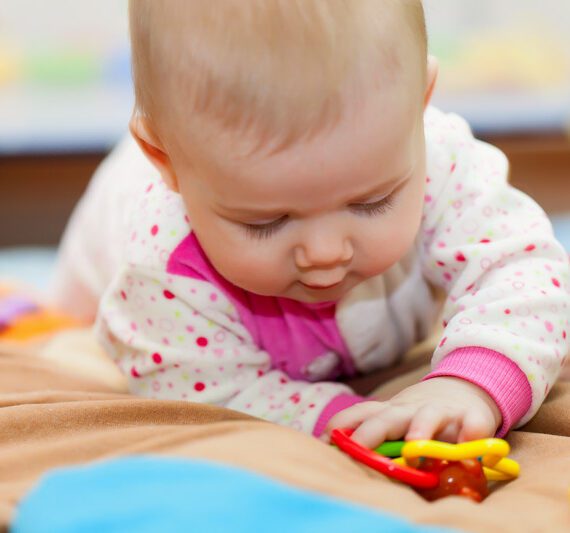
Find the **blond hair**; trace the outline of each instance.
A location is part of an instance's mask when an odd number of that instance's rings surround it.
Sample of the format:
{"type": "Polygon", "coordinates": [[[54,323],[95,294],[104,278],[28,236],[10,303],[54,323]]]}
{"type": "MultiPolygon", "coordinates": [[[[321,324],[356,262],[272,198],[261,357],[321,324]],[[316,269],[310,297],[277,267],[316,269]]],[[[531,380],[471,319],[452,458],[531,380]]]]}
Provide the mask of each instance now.
{"type": "Polygon", "coordinates": [[[337,120],[342,111],[342,98],[346,91],[389,80],[403,67],[398,48],[401,41],[417,45],[419,62],[409,68],[421,69],[425,80],[427,41],[422,0],[129,0],[133,69],[137,111],[145,115],[158,127],[162,118],[178,120],[183,119],[185,128],[201,118],[215,119],[221,126],[243,131],[253,129],[263,137],[279,138],[280,142],[288,143],[312,134],[337,120]]]}

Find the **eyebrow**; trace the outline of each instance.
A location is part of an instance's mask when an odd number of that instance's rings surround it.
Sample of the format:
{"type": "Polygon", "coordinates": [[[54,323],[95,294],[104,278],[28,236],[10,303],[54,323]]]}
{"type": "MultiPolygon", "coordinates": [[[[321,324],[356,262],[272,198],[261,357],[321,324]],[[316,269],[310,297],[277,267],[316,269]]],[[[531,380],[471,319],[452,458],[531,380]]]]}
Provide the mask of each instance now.
{"type": "MultiPolygon", "coordinates": [[[[403,185],[410,177],[413,172],[414,168],[412,168],[402,177],[396,177],[389,180],[346,202],[347,205],[361,203],[375,196],[386,195],[393,191],[399,185],[403,185]]],[[[255,208],[238,207],[234,208],[225,206],[219,206],[225,211],[232,213],[235,217],[237,215],[259,219],[270,219],[280,217],[292,213],[297,213],[296,209],[276,208],[266,210],[255,208]]],[[[378,197],[378,202],[382,199],[378,197]]]]}

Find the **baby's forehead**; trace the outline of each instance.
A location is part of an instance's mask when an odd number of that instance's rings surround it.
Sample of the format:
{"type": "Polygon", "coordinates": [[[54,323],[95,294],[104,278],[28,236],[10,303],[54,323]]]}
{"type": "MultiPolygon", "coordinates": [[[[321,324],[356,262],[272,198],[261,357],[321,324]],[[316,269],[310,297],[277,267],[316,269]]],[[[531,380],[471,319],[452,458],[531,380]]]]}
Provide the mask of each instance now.
{"type": "Polygon", "coordinates": [[[351,2],[344,0],[304,0],[300,2],[277,0],[220,0],[206,2],[202,0],[158,2],[154,0],[136,0],[131,3],[131,29],[137,105],[157,122],[165,122],[171,128],[199,126],[199,117],[214,120],[224,127],[238,131],[254,127],[259,136],[278,136],[286,144],[334,123],[342,113],[347,94],[363,92],[373,87],[381,90],[396,77],[407,76],[406,84],[421,87],[422,76],[416,75],[425,69],[425,31],[420,1],[362,0],[351,2]]]}
{"type": "MultiPolygon", "coordinates": [[[[255,143],[226,130],[217,136],[212,129],[197,156],[180,154],[177,160],[193,161],[192,171],[189,163],[180,174],[180,178],[199,179],[201,191],[208,191],[209,196],[225,206],[246,205],[251,208],[257,205],[292,206],[309,202],[308,209],[311,203],[326,197],[341,203],[384,192],[376,189],[406,176],[420,158],[422,122],[420,106],[413,112],[408,100],[398,95],[398,100],[384,101],[381,97],[359,109],[349,118],[343,120],[329,130],[311,139],[301,140],[282,150],[274,151],[265,148],[251,151],[255,143]]],[[[191,145],[187,143],[188,150],[193,151],[191,145]]]]}

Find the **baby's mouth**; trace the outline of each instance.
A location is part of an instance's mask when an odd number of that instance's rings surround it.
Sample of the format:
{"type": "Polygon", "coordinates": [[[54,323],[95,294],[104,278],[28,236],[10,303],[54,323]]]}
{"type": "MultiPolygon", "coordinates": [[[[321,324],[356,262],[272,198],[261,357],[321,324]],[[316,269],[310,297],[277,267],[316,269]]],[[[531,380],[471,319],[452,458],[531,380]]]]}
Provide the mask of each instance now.
{"type": "Polygon", "coordinates": [[[313,290],[320,291],[334,288],[340,285],[343,281],[344,280],[341,280],[337,282],[332,284],[326,285],[317,285],[309,284],[302,282],[299,283],[308,289],[313,290]]]}

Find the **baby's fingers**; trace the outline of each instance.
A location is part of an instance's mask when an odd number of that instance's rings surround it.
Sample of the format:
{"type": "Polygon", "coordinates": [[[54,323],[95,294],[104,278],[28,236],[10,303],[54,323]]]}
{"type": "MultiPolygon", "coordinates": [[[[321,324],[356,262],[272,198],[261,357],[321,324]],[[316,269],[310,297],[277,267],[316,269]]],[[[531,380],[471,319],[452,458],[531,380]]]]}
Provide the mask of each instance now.
{"type": "Polygon", "coordinates": [[[330,433],[334,429],[351,429],[356,427],[365,419],[379,412],[385,408],[385,404],[375,401],[369,401],[356,404],[339,412],[333,417],[331,419],[327,425],[325,432],[330,433]]]}
{"type": "Polygon", "coordinates": [[[495,434],[494,420],[491,415],[487,415],[480,410],[474,409],[470,409],[466,414],[464,418],[461,430],[458,437],[458,442],[463,442],[491,437],[495,434]]]}
{"type": "Polygon", "coordinates": [[[414,415],[412,419],[406,437],[407,441],[413,440],[434,439],[436,435],[442,433],[450,440],[456,440],[458,426],[457,421],[458,415],[445,409],[439,409],[433,406],[427,405],[418,410],[414,415]],[[451,435],[450,429],[455,428],[455,435],[451,435]]]}
{"type": "Polygon", "coordinates": [[[362,422],[352,435],[352,439],[366,447],[370,448],[374,448],[378,446],[386,440],[397,440],[401,438],[405,435],[409,425],[412,413],[410,409],[402,407],[390,406],[390,408],[386,409],[362,422]]]}

